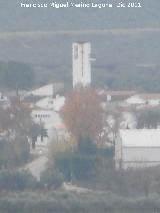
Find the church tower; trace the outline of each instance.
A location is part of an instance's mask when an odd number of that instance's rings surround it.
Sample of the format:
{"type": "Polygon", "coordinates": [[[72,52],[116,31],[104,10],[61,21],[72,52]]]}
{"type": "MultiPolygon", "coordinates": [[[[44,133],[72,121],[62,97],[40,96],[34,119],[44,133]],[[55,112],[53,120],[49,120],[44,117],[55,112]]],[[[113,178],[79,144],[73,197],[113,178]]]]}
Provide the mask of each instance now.
{"type": "Polygon", "coordinates": [[[88,42],[79,42],[77,43],[73,43],[72,46],[72,60],[73,78],[73,89],[77,84],[81,84],[84,86],[90,85],[91,83],[91,57],[90,59],[91,51],[91,44],[88,42]]]}

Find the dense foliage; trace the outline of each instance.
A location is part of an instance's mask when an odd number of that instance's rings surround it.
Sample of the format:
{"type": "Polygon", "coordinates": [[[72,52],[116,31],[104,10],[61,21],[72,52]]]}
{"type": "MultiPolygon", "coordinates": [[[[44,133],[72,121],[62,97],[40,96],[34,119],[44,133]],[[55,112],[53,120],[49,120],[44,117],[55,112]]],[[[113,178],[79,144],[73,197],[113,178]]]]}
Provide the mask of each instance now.
{"type": "MultiPolygon", "coordinates": [[[[55,152],[54,147],[49,151],[52,152],[49,159],[50,163],[50,168],[52,171],[54,167],[55,168],[59,170],[63,175],[65,181],[71,181],[78,180],[86,182],[89,180],[92,182],[98,174],[103,172],[107,164],[107,162],[112,161],[111,159],[113,158],[114,153],[112,149],[113,148],[98,148],[96,144],[94,143],[89,139],[84,139],[80,141],[78,148],[75,145],[67,148],[61,149],[59,151],[55,152]]],[[[111,165],[109,166],[113,168],[113,164],[109,164],[111,165]]]]}
{"type": "Polygon", "coordinates": [[[96,174],[99,170],[102,165],[101,159],[96,156],[89,156],[77,153],[74,153],[67,152],[63,153],[59,153],[55,159],[55,167],[59,169],[62,173],[63,174],[66,181],[71,181],[76,179],[79,180],[79,179],[83,180],[92,179],[96,174]]]}
{"type": "Polygon", "coordinates": [[[23,170],[19,171],[13,170],[0,170],[0,190],[3,191],[22,191],[26,189],[32,189],[36,188],[37,184],[37,182],[35,178],[27,171],[23,170]]]}
{"type": "Polygon", "coordinates": [[[158,212],[160,207],[160,200],[158,197],[148,198],[147,199],[142,197],[134,199],[118,197],[111,193],[99,192],[80,193],[58,192],[54,192],[46,193],[43,191],[38,193],[12,193],[8,195],[1,197],[0,201],[0,205],[1,213],[29,213],[27,212],[34,213],[51,213],[51,212],[55,213],[59,212],[64,213],[98,213],[126,213],[130,212],[135,213],[145,213],[158,212]]]}
{"type": "Polygon", "coordinates": [[[103,129],[104,122],[103,121],[103,110],[101,106],[101,101],[100,101],[95,89],[88,87],[84,87],[81,85],[77,85],[77,87],[70,93],[69,93],[67,97],[64,105],[62,109],[61,110],[61,115],[65,125],[69,132],[75,140],[78,145],[78,149],[80,145],[80,143],[86,143],[87,139],[94,143],[98,143],[99,136],[103,129]]]}
{"type": "Polygon", "coordinates": [[[18,91],[20,89],[22,90],[31,88],[34,84],[35,76],[34,77],[34,72],[31,65],[20,62],[12,61],[10,61],[6,63],[2,62],[0,64],[0,86],[1,88],[10,89],[18,91]]]}
{"type": "Polygon", "coordinates": [[[52,168],[46,168],[48,169],[44,170],[44,172],[42,172],[40,179],[40,184],[41,186],[46,188],[49,189],[57,189],[61,187],[64,180],[63,174],[59,172],[60,171],[52,168]]]}
{"type": "Polygon", "coordinates": [[[0,139],[0,169],[5,168],[11,168],[15,167],[20,166],[27,162],[29,158],[30,154],[30,146],[26,137],[21,136],[17,136],[14,140],[10,141],[5,139],[0,139]]]}

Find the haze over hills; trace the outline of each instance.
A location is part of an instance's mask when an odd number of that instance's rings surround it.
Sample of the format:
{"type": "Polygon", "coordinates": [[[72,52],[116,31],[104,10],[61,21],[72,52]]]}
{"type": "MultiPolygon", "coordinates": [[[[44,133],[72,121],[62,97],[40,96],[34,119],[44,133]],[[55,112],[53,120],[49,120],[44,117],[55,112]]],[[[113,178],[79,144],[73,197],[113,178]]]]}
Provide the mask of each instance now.
{"type": "MultiPolygon", "coordinates": [[[[21,8],[19,3],[50,3],[55,1],[45,0],[28,1],[20,0],[16,0],[12,1],[6,0],[0,0],[0,21],[0,31],[45,31],[66,30],[89,29],[96,29],[119,28],[133,28],[146,27],[148,28],[159,27],[160,23],[160,13],[159,15],[160,2],[157,0],[145,0],[135,1],[125,0],[121,2],[130,2],[140,2],[143,8],[105,8],[101,9],[87,8],[76,8],[56,9],[51,7],[45,8],[21,8]]],[[[91,2],[100,3],[113,3],[115,5],[122,1],[115,0],[106,1],[100,0],[87,0],[83,1],[72,1],[74,2],[93,3],[91,2]]],[[[63,0],[58,2],[68,2],[63,0]]]]}
{"type": "MultiPolygon", "coordinates": [[[[38,82],[45,82],[52,79],[59,80],[65,80],[65,82],[71,82],[71,45],[73,41],[90,41],[92,45],[92,51],[97,60],[92,64],[93,76],[93,82],[97,85],[105,85],[115,89],[129,89],[137,88],[152,91],[160,91],[159,80],[160,82],[160,64],[159,60],[160,52],[160,12],[159,14],[160,4],[159,0],[141,0],[142,8],[105,8],[101,9],[85,8],[78,9],[76,8],[57,9],[51,8],[20,8],[20,2],[34,3],[31,1],[24,1],[14,0],[14,2],[0,0],[0,60],[4,61],[11,60],[21,61],[33,64],[36,70],[38,82]]],[[[34,2],[50,3],[50,0],[40,0],[34,2]]],[[[108,3],[117,3],[117,0],[108,1],[108,3]]],[[[101,3],[105,3],[99,0],[91,2],[101,3]]],[[[134,2],[132,1],[123,1],[126,2],[134,2]]]]}

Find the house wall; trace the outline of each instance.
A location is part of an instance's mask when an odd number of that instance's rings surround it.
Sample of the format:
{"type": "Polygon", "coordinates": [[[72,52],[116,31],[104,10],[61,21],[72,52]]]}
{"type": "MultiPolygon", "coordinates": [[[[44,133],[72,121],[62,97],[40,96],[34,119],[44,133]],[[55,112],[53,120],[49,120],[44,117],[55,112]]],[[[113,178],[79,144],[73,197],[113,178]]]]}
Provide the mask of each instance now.
{"type": "Polygon", "coordinates": [[[149,148],[145,147],[123,147],[123,156],[122,156],[124,161],[160,161],[160,147],[147,147],[149,148]]]}
{"type": "Polygon", "coordinates": [[[159,165],[160,163],[160,147],[123,147],[122,150],[122,167],[126,169],[126,168],[131,167],[145,167],[159,165]]]}
{"type": "Polygon", "coordinates": [[[57,121],[59,117],[58,117],[57,113],[52,110],[46,110],[36,109],[32,111],[32,115],[33,119],[36,123],[42,123],[46,126],[50,124],[51,122],[53,123],[56,119],[57,121]]]}
{"type": "Polygon", "coordinates": [[[37,144],[40,144],[45,145],[49,143],[53,138],[55,134],[58,134],[56,129],[56,125],[61,123],[62,122],[59,114],[55,112],[52,110],[46,110],[36,109],[32,111],[32,117],[35,122],[40,124],[41,123],[43,124],[45,129],[46,129],[48,136],[46,139],[45,137],[43,142],[42,143],[40,136],[37,140],[37,144]]]}
{"type": "Polygon", "coordinates": [[[118,134],[115,144],[115,165],[116,169],[120,169],[121,168],[126,169],[130,167],[133,168],[138,167],[142,167],[155,166],[160,165],[160,146],[155,146],[155,143],[153,146],[149,146],[147,147],[143,145],[144,146],[139,146],[138,143],[138,138],[134,138],[136,139],[135,144],[137,144],[137,146],[132,146],[134,145],[128,146],[124,146],[123,143],[125,142],[123,142],[120,134],[118,134]]]}

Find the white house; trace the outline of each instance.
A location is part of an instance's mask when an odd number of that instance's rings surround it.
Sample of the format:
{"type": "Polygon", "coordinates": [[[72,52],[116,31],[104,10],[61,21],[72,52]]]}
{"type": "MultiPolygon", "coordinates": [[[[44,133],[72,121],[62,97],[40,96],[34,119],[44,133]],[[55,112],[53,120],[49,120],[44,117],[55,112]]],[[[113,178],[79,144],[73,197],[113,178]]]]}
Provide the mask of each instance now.
{"type": "Polygon", "coordinates": [[[147,167],[160,165],[160,129],[126,129],[124,130],[120,130],[119,133],[118,137],[116,138],[115,149],[115,165],[117,169],[121,168],[125,169],[130,168],[143,167],[147,167]]]}
{"type": "Polygon", "coordinates": [[[127,103],[133,105],[140,105],[138,104],[144,105],[146,102],[143,98],[138,95],[133,95],[135,96],[132,96],[126,100],[127,103]]]}
{"type": "Polygon", "coordinates": [[[152,106],[152,107],[160,105],[160,94],[158,93],[139,93],[141,94],[134,95],[127,99],[126,102],[127,103],[131,105],[141,105],[145,107],[146,106],[152,106]]]}

